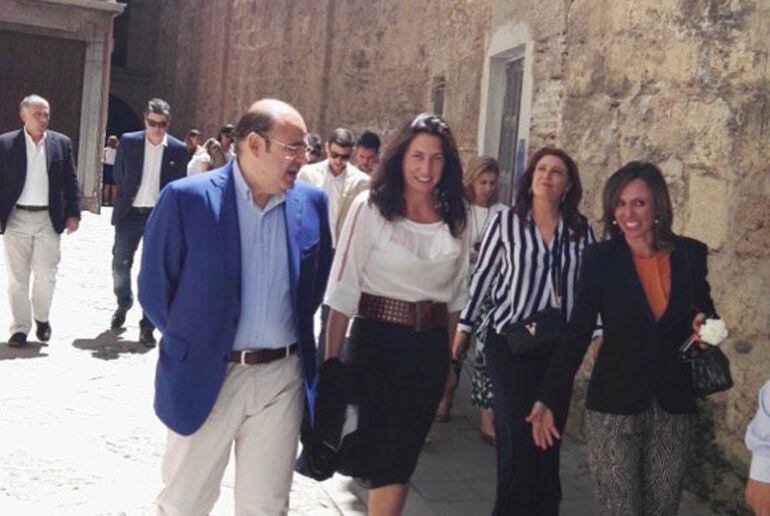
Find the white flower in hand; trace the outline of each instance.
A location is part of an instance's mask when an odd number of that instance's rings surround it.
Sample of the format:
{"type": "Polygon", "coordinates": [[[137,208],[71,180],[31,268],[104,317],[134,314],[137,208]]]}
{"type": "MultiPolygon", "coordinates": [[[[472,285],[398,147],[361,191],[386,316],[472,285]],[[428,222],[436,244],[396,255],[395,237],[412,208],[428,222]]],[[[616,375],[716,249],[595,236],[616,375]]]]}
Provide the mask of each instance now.
{"type": "Polygon", "coordinates": [[[728,336],[728,332],[724,321],[720,319],[708,319],[699,327],[699,340],[712,345],[717,345],[723,341],[728,336]]]}

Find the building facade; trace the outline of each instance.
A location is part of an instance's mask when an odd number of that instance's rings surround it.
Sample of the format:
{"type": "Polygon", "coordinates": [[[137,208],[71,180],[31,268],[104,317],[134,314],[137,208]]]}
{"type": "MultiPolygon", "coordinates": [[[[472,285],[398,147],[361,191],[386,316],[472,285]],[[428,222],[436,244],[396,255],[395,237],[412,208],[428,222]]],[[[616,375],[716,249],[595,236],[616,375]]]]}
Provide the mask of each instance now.
{"type": "MultiPolygon", "coordinates": [[[[756,391],[770,375],[768,292],[770,288],[770,88],[768,80],[770,5],[766,0],[709,1],[705,0],[399,0],[320,0],[315,2],[248,0],[138,2],[150,15],[157,43],[140,42],[153,58],[154,72],[140,98],[158,94],[173,103],[177,131],[196,126],[211,136],[222,123],[233,121],[253,100],[268,96],[284,99],[299,107],[311,129],[324,135],[337,126],[375,130],[386,137],[422,110],[441,111],[453,129],[464,157],[486,152],[501,159],[507,195],[528,154],[545,144],[563,147],[577,159],[585,187],[583,210],[598,226],[601,189],[606,178],[624,162],[641,159],[658,163],[667,177],[675,206],[675,231],[705,241],[711,250],[709,277],[718,308],[732,332],[723,348],[732,362],[736,387],[702,402],[694,459],[699,481],[692,485],[724,508],[738,508],[748,457],[741,438],[756,406],[756,391]]],[[[580,432],[583,374],[572,413],[573,431],[580,432]]],[[[113,84],[113,90],[129,89],[129,83],[113,84]]]]}
{"type": "Polygon", "coordinates": [[[19,117],[19,101],[29,93],[36,93],[50,100],[52,113],[51,128],[67,134],[73,139],[78,165],[78,180],[81,187],[83,207],[97,211],[101,186],[101,167],[100,162],[105,124],[109,77],[113,18],[123,10],[123,5],[113,0],[0,0],[0,123],[0,132],[21,128],[19,117]]]}

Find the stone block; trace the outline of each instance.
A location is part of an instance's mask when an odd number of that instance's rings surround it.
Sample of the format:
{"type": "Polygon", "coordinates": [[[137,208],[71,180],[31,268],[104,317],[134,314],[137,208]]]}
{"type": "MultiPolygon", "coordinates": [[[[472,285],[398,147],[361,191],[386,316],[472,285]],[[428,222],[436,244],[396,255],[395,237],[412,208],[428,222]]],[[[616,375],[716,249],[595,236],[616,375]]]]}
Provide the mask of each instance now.
{"type": "Polygon", "coordinates": [[[687,178],[689,183],[688,192],[688,200],[687,204],[688,216],[686,227],[686,234],[707,243],[711,249],[720,249],[726,240],[729,228],[729,207],[730,201],[728,184],[725,180],[701,175],[691,175],[687,178]]]}

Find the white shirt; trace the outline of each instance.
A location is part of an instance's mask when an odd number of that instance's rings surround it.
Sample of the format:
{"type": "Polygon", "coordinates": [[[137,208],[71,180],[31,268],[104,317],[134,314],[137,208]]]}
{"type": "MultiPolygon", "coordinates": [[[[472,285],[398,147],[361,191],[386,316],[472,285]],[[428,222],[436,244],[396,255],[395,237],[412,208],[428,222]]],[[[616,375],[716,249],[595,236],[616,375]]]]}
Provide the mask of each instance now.
{"type": "Polygon", "coordinates": [[[325,303],[350,317],[355,314],[361,292],[411,302],[427,300],[447,303],[449,312],[457,312],[463,307],[468,297],[467,288],[468,251],[467,232],[460,238],[453,238],[445,222],[422,224],[403,218],[388,222],[380,213],[377,207],[369,203],[369,191],[364,191],[357,196],[344,223],[331,271],[325,303]]]}
{"type": "Polygon", "coordinates": [[[47,132],[44,132],[42,137],[39,142],[35,143],[27,131],[23,129],[25,137],[26,147],[27,167],[25,181],[22,191],[16,203],[20,205],[31,206],[48,206],[49,202],[49,186],[45,145],[47,137],[47,132]]]}
{"type": "Polygon", "coordinates": [[[322,188],[327,194],[329,202],[329,220],[330,228],[336,228],[340,213],[341,198],[343,191],[348,170],[347,164],[346,168],[339,174],[336,177],[328,166],[324,172],[324,180],[322,188]]]}
{"type": "Polygon", "coordinates": [[[750,470],[750,478],[761,482],[770,483],[770,382],[769,380],[759,392],[759,406],[756,415],[749,425],[746,432],[745,441],[747,447],[752,453],[752,458],[750,470]]]}
{"type": "Polygon", "coordinates": [[[104,158],[103,163],[109,165],[114,165],[117,152],[117,148],[110,147],[106,147],[104,151],[104,158]]]}
{"type": "Polygon", "coordinates": [[[210,167],[206,165],[211,165],[211,158],[207,152],[203,151],[194,155],[188,163],[187,168],[187,175],[190,176],[196,175],[208,171],[210,167]]]}
{"type": "Polygon", "coordinates": [[[469,235],[469,241],[472,249],[481,242],[484,232],[496,213],[506,208],[504,204],[499,202],[489,207],[484,207],[471,203],[468,210],[468,219],[467,224],[469,235]]]}
{"type": "Polygon", "coordinates": [[[162,142],[157,145],[153,145],[145,136],[144,145],[144,159],[141,183],[134,200],[133,207],[154,207],[158,199],[160,188],[160,179],[162,159],[164,150],[167,145],[167,135],[164,135],[162,142]]]}

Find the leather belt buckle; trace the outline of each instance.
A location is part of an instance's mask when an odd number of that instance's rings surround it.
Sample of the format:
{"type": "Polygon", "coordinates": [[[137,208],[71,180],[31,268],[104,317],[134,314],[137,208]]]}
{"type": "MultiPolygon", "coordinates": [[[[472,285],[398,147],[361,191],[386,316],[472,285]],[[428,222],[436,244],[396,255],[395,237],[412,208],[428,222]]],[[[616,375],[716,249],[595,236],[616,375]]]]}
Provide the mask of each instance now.
{"type": "Polygon", "coordinates": [[[250,351],[245,350],[241,350],[239,354],[239,364],[242,365],[247,365],[246,361],[246,357],[249,352],[250,351]]]}

